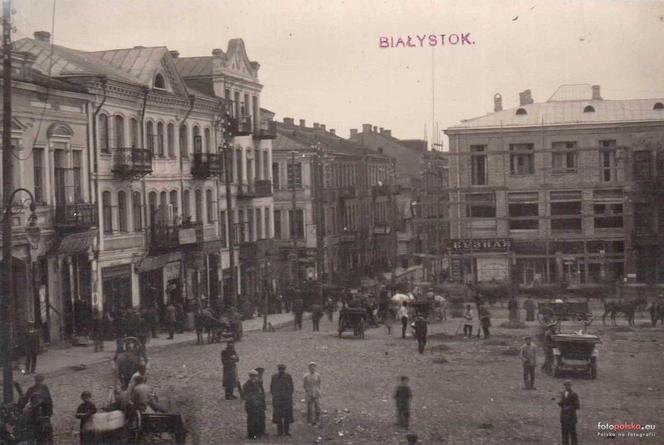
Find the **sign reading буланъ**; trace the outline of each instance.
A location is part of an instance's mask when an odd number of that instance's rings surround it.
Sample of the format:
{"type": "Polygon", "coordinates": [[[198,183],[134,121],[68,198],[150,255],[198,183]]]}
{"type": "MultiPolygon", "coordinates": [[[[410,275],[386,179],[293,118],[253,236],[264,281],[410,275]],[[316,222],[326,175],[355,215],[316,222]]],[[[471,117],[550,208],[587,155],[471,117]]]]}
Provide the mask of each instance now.
{"type": "Polygon", "coordinates": [[[397,35],[379,36],[379,48],[415,48],[445,46],[462,46],[475,45],[475,41],[472,37],[470,32],[460,32],[462,33],[439,34],[417,34],[397,35]]]}

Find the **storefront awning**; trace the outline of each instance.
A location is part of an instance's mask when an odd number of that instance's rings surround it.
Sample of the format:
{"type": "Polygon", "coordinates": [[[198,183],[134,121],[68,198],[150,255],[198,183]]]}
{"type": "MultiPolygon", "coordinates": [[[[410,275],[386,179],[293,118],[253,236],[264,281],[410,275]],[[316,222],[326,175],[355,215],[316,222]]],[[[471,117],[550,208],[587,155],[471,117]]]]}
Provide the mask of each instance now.
{"type": "Polygon", "coordinates": [[[154,256],[148,256],[144,258],[137,264],[136,268],[138,272],[146,272],[162,268],[169,263],[172,262],[178,261],[182,259],[182,252],[171,252],[165,254],[154,256]]]}
{"type": "Polygon", "coordinates": [[[94,241],[96,234],[96,229],[84,232],[70,234],[61,239],[58,245],[52,252],[52,254],[59,255],[70,255],[84,253],[91,249],[94,245],[94,241]]]}

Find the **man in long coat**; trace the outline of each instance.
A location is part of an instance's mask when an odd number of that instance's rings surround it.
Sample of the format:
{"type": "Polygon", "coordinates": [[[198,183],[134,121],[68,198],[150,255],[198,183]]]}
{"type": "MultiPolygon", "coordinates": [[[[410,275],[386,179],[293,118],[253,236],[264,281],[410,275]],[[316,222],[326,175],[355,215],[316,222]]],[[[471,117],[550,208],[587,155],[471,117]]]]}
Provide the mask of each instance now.
{"type": "Polygon", "coordinates": [[[227,347],[221,351],[221,360],[223,368],[223,385],[225,389],[225,400],[231,400],[236,399],[233,393],[238,381],[237,370],[237,363],[239,358],[235,350],[233,342],[228,342],[227,347]]]}
{"type": "Polygon", "coordinates": [[[261,384],[258,379],[258,372],[252,369],[249,373],[249,380],[245,382],[242,388],[245,405],[245,409],[247,416],[247,439],[257,439],[261,434],[261,427],[260,423],[261,415],[264,411],[263,405],[261,384]]]}
{"type": "Polygon", "coordinates": [[[580,407],[579,397],[571,388],[572,384],[570,380],[564,381],[564,390],[561,394],[558,404],[561,408],[560,419],[561,424],[562,444],[567,445],[577,445],[577,435],[576,431],[577,417],[576,412],[580,407]]]}
{"type": "Polygon", "coordinates": [[[286,366],[281,363],[278,367],[278,373],[273,375],[271,379],[270,390],[272,395],[273,411],[273,423],[277,423],[277,431],[279,436],[285,435],[290,436],[289,430],[289,426],[293,421],[293,395],[294,387],[291,375],[285,372],[286,366]]]}

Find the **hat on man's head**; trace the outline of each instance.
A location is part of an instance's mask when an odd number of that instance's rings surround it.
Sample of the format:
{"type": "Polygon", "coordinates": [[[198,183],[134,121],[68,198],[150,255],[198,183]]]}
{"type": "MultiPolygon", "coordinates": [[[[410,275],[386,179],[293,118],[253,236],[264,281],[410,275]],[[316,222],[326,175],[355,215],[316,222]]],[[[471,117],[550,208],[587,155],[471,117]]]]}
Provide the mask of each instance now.
{"type": "Polygon", "coordinates": [[[35,377],[35,382],[41,383],[42,382],[45,380],[45,376],[42,374],[36,374],[35,377]]]}
{"type": "Polygon", "coordinates": [[[526,336],[525,335],[524,340],[529,340],[533,338],[530,336],[526,336]]]}
{"type": "Polygon", "coordinates": [[[253,375],[258,375],[258,372],[255,370],[253,369],[248,372],[248,373],[250,376],[253,375]]]}
{"type": "Polygon", "coordinates": [[[309,362],[308,366],[313,366],[311,365],[316,366],[317,366],[317,363],[312,361],[310,362],[309,362]]]}
{"type": "Polygon", "coordinates": [[[255,368],[255,371],[259,373],[259,374],[264,372],[266,370],[262,367],[259,367],[255,368]]]}
{"type": "Polygon", "coordinates": [[[572,381],[570,380],[566,380],[562,383],[565,385],[571,385],[572,383],[572,381]]]}
{"type": "Polygon", "coordinates": [[[286,365],[282,364],[280,364],[276,367],[279,369],[286,369],[286,365]]]}

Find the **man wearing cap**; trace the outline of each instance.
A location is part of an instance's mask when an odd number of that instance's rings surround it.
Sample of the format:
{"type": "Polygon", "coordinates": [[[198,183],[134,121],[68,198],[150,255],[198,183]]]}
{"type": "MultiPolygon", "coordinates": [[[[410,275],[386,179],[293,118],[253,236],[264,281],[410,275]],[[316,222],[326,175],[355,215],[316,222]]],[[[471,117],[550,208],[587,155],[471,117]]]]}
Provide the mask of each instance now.
{"type": "Polygon", "coordinates": [[[225,389],[225,400],[232,400],[237,398],[233,394],[235,386],[238,385],[237,366],[239,358],[234,348],[234,342],[228,342],[227,347],[221,351],[221,360],[223,368],[223,385],[225,389]]]}
{"type": "Polygon", "coordinates": [[[265,413],[266,409],[266,399],[263,380],[264,368],[260,367],[255,368],[255,370],[258,373],[257,378],[260,387],[261,409],[259,415],[259,421],[258,436],[262,436],[267,435],[266,430],[266,417],[265,413]]]}
{"type": "Polygon", "coordinates": [[[556,327],[556,323],[553,323],[546,326],[543,339],[543,346],[545,357],[545,361],[542,367],[547,374],[551,375],[552,371],[554,358],[553,351],[554,346],[553,335],[555,335],[556,327]]]}
{"type": "Polygon", "coordinates": [[[531,337],[527,336],[525,339],[525,343],[520,350],[520,356],[523,366],[523,374],[525,389],[535,389],[534,385],[536,361],[537,357],[537,350],[535,346],[531,344],[531,337]]]}
{"type": "Polygon", "coordinates": [[[261,434],[260,427],[260,421],[261,413],[264,413],[261,385],[258,379],[258,373],[255,369],[248,372],[249,378],[242,387],[245,404],[245,409],[247,416],[247,439],[255,439],[261,434]]]}
{"type": "Polygon", "coordinates": [[[319,401],[320,397],[321,379],[320,374],[316,372],[317,364],[314,362],[310,362],[308,366],[309,372],[304,375],[303,383],[305,392],[305,398],[307,406],[307,422],[313,424],[318,424],[320,417],[320,408],[319,401]]]}
{"type": "Polygon", "coordinates": [[[294,387],[292,377],[286,371],[286,366],[281,363],[278,367],[278,372],[271,377],[270,391],[272,395],[273,413],[273,423],[277,423],[277,431],[279,436],[285,435],[290,436],[289,430],[289,426],[293,421],[293,396],[294,387]]]}
{"type": "Polygon", "coordinates": [[[564,382],[564,390],[561,394],[560,400],[558,404],[561,408],[560,420],[561,424],[562,445],[571,445],[577,445],[577,438],[576,427],[577,419],[576,412],[580,407],[580,403],[578,395],[571,390],[572,383],[569,379],[564,382]]]}

